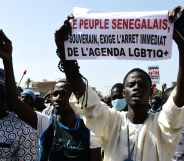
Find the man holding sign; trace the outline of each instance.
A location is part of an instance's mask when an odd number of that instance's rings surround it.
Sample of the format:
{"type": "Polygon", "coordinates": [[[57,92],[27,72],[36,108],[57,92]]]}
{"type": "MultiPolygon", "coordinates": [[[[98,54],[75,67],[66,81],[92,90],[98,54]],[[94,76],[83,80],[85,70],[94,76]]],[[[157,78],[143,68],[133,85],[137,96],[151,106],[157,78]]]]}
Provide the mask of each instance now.
{"type": "MultiPolygon", "coordinates": [[[[144,71],[138,68],[133,69],[127,73],[124,79],[124,88],[122,92],[128,103],[128,112],[119,112],[109,108],[105,104],[101,103],[99,97],[84,83],[83,78],[84,78],[80,73],[77,61],[73,60],[65,60],[64,49],[67,53],[67,45],[68,41],[66,41],[64,46],[64,41],[68,39],[68,35],[71,34],[71,27],[69,21],[65,21],[64,25],[55,33],[55,39],[57,47],[57,53],[60,59],[60,69],[63,69],[69,82],[70,82],[74,92],[79,101],[81,106],[84,106],[84,113],[87,119],[87,126],[94,130],[95,134],[101,138],[102,146],[104,149],[104,161],[167,161],[171,160],[175,150],[176,145],[179,139],[181,130],[183,126],[184,120],[184,64],[184,10],[180,7],[178,7],[170,13],[169,19],[174,25],[174,32],[173,37],[178,46],[179,52],[179,67],[177,83],[177,87],[163,106],[163,110],[161,112],[154,115],[147,113],[150,107],[149,102],[149,98],[151,95],[151,87],[152,83],[148,74],[144,71]]],[[[163,21],[161,29],[165,28],[163,21]]],[[[105,31],[107,27],[103,27],[105,31]]]]}

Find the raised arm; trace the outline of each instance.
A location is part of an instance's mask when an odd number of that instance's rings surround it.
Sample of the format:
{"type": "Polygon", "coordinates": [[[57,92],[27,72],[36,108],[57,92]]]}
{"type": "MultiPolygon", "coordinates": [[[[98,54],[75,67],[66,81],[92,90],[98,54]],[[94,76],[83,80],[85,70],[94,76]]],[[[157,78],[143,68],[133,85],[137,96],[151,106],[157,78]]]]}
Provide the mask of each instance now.
{"type": "Polygon", "coordinates": [[[65,21],[63,26],[58,30],[56,31],[55,36],[55,40],[57,48],[57,54],[60,59],[60,61],[59,66],[61,70],[65,73],[66,77],[71,84],[73,91],[78,98],[82,96],[84,94],[86,87],[86,86],[82,78],[83,77],[80,73],[79,71],[79,67],[77,61],[71,60],[66,60],[65,58],[64,41],[68,40],[68,36],[71,34],[72,30],[70,23],[69,24],[70,18],[67,18],[69,19],[65,21]]]}
{"type": "Polygon", "coordinates": [[[173,38],[175,41],[178,47],[179,53],[179,67],[177,79],[177,83],[176,87],[177,87],[176,93],[174,97],[174,101],[175,103],[178,107],[182,107],[184,104],[184,9],[181,7],[176,7],[171,13],[170,11],[169,17],[172,23],[173,21],[174,23],[174,31],[173,38]]]}
{"type": "Polygon", "coordinates": [[[18,99],[17,89],[15,81],[13,66],[12,59],[12,45],[11,41],[7,38],[3,31],[1,29],[0,34],[0,57],[2,58],[4,66],[5,74],[5,81],[7,96],[7,101],[8,107],[12,110],[24,121],[30,125],[34,128],[38,127],[37,126],[37,118],[36,114],[29,105],[26,104],[22,102],[18,99]]]}

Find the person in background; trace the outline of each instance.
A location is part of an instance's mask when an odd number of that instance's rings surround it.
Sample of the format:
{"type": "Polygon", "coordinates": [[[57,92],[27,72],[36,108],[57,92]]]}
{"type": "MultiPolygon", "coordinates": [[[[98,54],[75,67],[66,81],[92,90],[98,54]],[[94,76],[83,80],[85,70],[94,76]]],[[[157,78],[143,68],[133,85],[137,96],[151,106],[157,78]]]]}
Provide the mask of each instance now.
{"type": "Polygon", "coordinates": [[[33,91],[34,90],[28,89],[24,89],[22,93],[21,94],[21,101],[25,102],[26,103],[29,105],[33,108],[34,108],[36,99],[36,97],[33,91]]]}
{"type": "Polygon", "coordinates": [[[123,89],[123,84],[121,83],[117,83],[113,85],[111,89],[111,100],[112,108],[113,108],[118,111],[127,111],[127,102],[125,98],[123,98],[123,93],[122,95],[123,89]]]}
{"type": "Polygon", "coordinates": [[[53,110],[52,101],[52,90],[50,90],[44,97],[44,103],[45,107],[42,111],[42,114],[49,115],[50,116],[51,115],[53,110]]]}
{"type": "Polygon", "coordinates": [[[156,95],[156,96],[153,97],[151,103],[151,107],[150,112],[154,113],[159,112],[162,108],[163,100],[162,102],[162,97],[156,95]]]}
{"type": "Polygon", "coordinates": [[[106,103],[109,107],[112,107],[111,98],[111,97],[112,96],[108,95],[103,97],[102,102],[106,103]]]}
{"type": "Polygon", "coordinates": [[[35,110],[40,112],[44,110],[46,107],[45,103],[45,99],[40,95],[36,95],[35,103],[34,108],[35,106],[35,110]]]}
{"type": "Polygon", "coordinates": [[[79,105],[83,107],[87,122],[87,126],[91,129],[93,129],[96,135],[100,137],[104,151],[104,161],[167,161],[171,160],[175,150],[176,145],[179,140],[181,131],[184,123],[184,55],[184,10],[180,7],[176,7],[169,15],[169,20],[174,23],[174,33],[173,38],[178,45],[179,55],[179,68],[176,88],[164,105],[162,110],[154,115],[148,112],[150,108],[149,100],[152,94],[152,83],[148,74],[140,68],[135,68],[129,71],[124,78],[123,82],[124,86],[123,91],[123,95],[128,104],[128,112],[121,112],[113,110],[102,103],[96,93],[93,92],[89,86],[85,84],[84,77],[80,73],[78,64],[76,60],[66,60],[65,58],[64,41],[68,39],[69,34],[71,34],[71,27],[69,21],[69,19],[65,21],[63,26],[55,32],[55,40],[57,48],[57,53],[60,59],[59,67],[64,71],[67,79],[71,85],[72,90],[79,101],[79,105]]]}

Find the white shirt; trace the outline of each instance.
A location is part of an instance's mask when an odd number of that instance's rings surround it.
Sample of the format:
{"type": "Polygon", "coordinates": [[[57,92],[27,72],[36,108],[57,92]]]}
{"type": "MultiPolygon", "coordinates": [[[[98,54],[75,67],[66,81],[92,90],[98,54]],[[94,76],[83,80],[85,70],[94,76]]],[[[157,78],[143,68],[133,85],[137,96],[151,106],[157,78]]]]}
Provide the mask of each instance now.
{"type": "MultiPolygon", "coordinates": [[[[180,137],[181,131],[184,124],[184,107],[179,108],[174,104],[173,100],[173,96],[171,95],[168,100],[163,106],[163,110],[159,112],[154,115],[151,113],[143,125],[139,132],[136,147],[136,157],[133,161],[170,161],[174,153],[176,145],[180,137]]],[[[104,149],[104,161],[122,161],[127,158],[128,154],[127,145],[127,134],[126,113],[113,110],[106,105],[101,102],[99,98],[96,94],[91,88],[88,88],[88,103],[87,108],[84,108],[84,113],[86,117],[86,122],[87,126],[95,132],[95,135],[99,137],[102,144],[102,148],[104,149]]],[[[130,131],[130,135],[135,132],[136,128],[132,126],[129,131],[130,131]]],[[[80,103],[78,106],[80,109],[80,103]]],[[[81,98],[80,100],[80,101],[84,98],[81,98]]]]}

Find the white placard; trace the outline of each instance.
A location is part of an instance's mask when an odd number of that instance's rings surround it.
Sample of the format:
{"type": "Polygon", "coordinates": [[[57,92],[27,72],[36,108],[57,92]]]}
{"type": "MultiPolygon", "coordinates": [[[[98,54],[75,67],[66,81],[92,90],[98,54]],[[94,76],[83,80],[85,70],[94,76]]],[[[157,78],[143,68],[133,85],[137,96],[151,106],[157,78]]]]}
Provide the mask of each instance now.
{"type": "Polygon", "coordinates": [[[90,13],[88,12],[74,15],[75,19],[71,20],[72,30],[72,34],[69,38],[69,40],[65,42],[65,49],[66,59],[70,60],[79,59],[116,59],[149,60],[160,60],[167,59],[171,58],[172,46],[173,24],[170,23],[168,19],[167,11],[158,11],[156,12],[124,12],[102,13],[90,13]]]}

